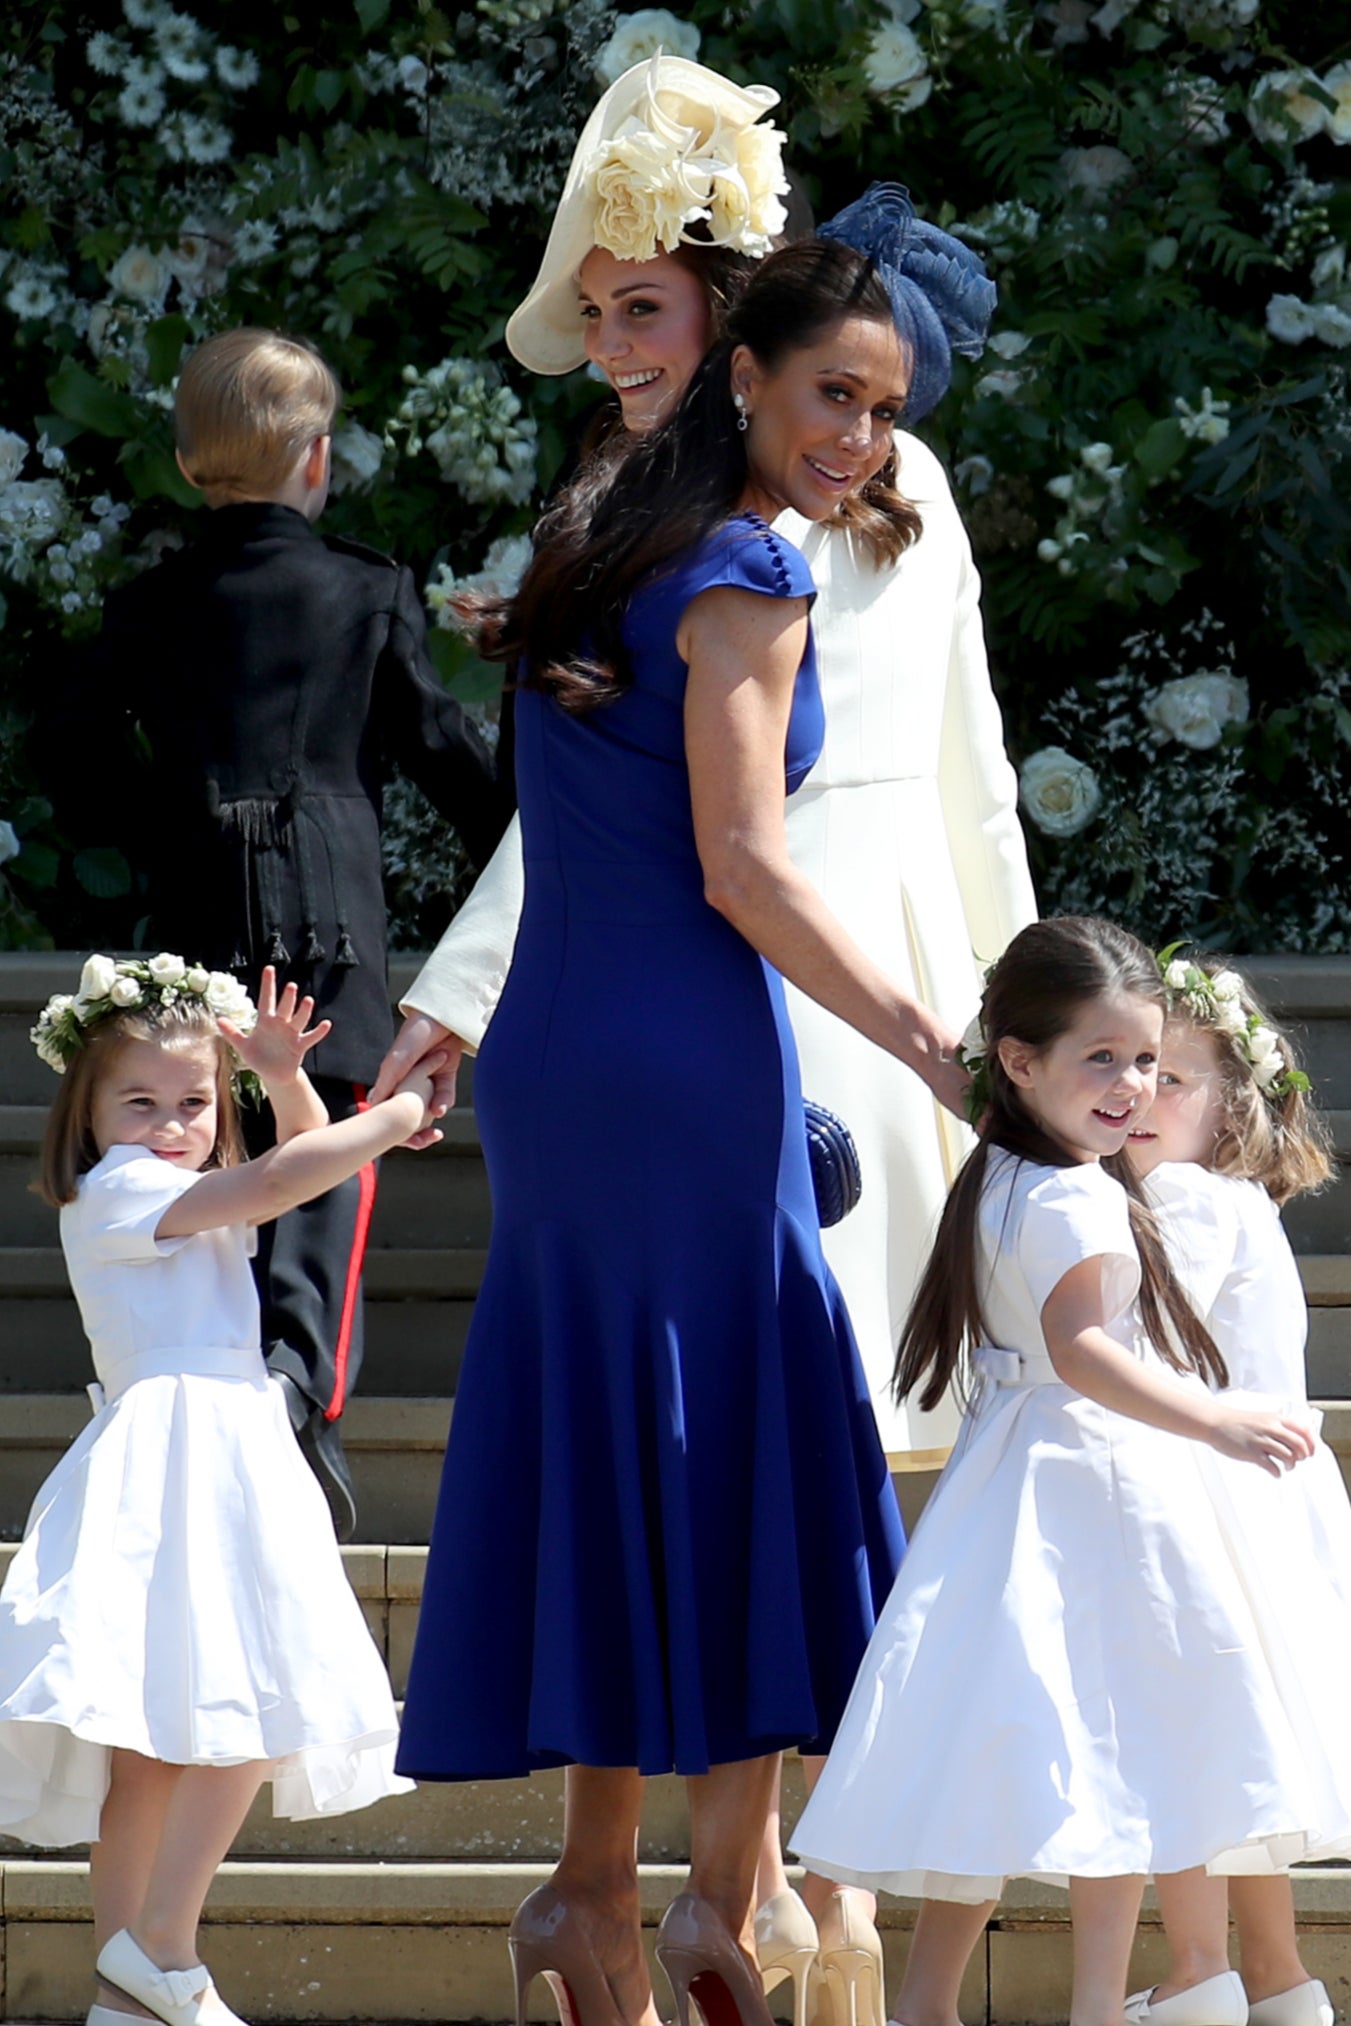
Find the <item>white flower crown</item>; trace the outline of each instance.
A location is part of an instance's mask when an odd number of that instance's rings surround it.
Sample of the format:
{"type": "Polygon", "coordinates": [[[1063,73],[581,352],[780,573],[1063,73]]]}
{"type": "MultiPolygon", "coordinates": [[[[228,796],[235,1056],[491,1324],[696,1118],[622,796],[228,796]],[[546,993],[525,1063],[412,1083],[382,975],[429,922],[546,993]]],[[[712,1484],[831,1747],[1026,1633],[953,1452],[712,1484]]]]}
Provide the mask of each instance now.
{"type": "Polygon", "coordinates": [[[657,95],[658,59],[654,59],[643,106],[597,148],[584,174],[595,208],[594,243],[622,260],[646,261],[685,242],[716,245],[757,258],[767,255],[787,222],[781,199],[789,187],[782,165],[783,131],[759,124],[738,127],[715,113],[710,129],[683,125],[662,109],[657,95]],[[687,228],[697,223],[706,229],[696,240],[687,228]]]}
{"type": "MultiPolygon", "coordinates": [[[[246,1033],[252,1029],[258,1016],[253,1001],[238,980],[229,973],[189,965],[179,956],[163,952],[152,958],[115,959],[97,953],[86,959],[76,993],[51,996],[29,1035],[41,1060],[62,1075],[84,1045],[89,1029],[111,1014],[170,1007],[182,999],[202,1001],[212,1015],[225,1017],[246,1033]]],[[[239,1072],[240,1080],[249,1081],[249,1072],[239,1072]]]]}
{"type": "Polygon", "coordinates": [[[1228,1035],[1248,1065],[1254,1081],[1265,1096],[1277,1102],[1293,1091],[1307,1092],[1311,1087],[1307,1074],[1287,1064],[1278,1033],[1244,1005],[1244,982],[1237,972],[1224,970],[1212,975],[1197,965],[1174,955],[1181,944],[1175,943],[1158,953],[1157,959],[1170,1002],[1228,1035]]]}

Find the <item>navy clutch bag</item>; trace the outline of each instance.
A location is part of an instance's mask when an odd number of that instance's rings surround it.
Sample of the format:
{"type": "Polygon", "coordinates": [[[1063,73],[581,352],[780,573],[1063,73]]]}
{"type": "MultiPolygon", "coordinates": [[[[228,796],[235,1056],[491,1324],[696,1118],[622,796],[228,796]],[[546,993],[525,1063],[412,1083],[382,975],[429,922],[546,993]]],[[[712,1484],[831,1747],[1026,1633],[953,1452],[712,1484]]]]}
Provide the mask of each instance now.
{"type": "Polygon", "coordinates": [[[856,1205],[862,1192],[862,1177],[856,1145],[845,1123],[827,1108],[809,1099],[804,1099],[804,1119],[812,1177],[820,1223],[824,1228],[839,1223],[856,1205]]]}

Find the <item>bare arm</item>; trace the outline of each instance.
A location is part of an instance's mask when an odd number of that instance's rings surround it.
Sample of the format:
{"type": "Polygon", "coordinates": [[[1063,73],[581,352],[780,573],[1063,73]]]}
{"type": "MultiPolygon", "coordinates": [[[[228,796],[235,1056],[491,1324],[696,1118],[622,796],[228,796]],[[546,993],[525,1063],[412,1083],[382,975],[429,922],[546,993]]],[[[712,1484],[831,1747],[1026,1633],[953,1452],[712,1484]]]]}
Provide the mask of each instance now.
{"type": "Polygon", "coordinates": [[[685,732],[695,831],[707,898],[786,979],[918,1073],[940,1101],[960,1117],[966,1078],[952,1057],[957,1039],[929,1009],[904,994],[854,942],[789,856],[785,837],[784,750],[794,685],[807,639],[806,599],[779,599],[722,586],[702,593],[686,610],[677,634],[677,647],[689,666],[685,708],[685,732]]]}
{"type": "Polygon", "coordinates": [[[1090,1258],[1064,1274],[1041,1309],[1041,1324],[1051,1362],[1063,1383],[1111,1410],[1172,1433],[1207,1443],[1222,1454],[1257,1464],[1274,1476],[1312,1453],[1314,1445],[1305,1428],[1285,1417],[1232,1404],[1200,1387],[1179,1386],[1165,1370],[1142,1363],[1106,1333],[1100,1258],[1090,1258]]]}
{"type": "Polygon", "coordinates": [[[182,1237],[228,1225],[265,1223],[334,1187],[374,1159],[431,1127],[434,1057],[428,1068],[415,1071],[391,1097],[352,1118],[301,1133],[249,1163],[205,1174],[166,1209],[156,1228],[156,1238],[182,1237]]]}

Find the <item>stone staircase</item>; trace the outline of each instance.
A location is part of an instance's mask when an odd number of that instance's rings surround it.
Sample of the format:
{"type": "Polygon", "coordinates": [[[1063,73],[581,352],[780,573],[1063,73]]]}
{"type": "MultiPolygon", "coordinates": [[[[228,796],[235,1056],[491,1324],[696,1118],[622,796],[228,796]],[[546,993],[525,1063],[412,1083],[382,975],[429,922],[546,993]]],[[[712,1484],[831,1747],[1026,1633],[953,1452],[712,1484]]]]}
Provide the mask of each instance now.
{"type": "MultiPolygon", "coordinates": [[[[277,1823],[256,1807],[208,1900],[206,1949],[228,1999],[246,2017],[260,2021],[506,2020],[514,2011],[504,1932],[518,1899],[545,1876],[561,1842],[562,1778],[556,1774],[531,1781],[434,1786],[326,1824],[277,1823]]],[[[440,1148],[422,1156],[392,1155],[382,1173],[367,1273],[367,1363],[344,1425],[361,1507],[362,1539],[344,1552],[348,1572],[401,1694],[416,1622],[427,1541],[460,1355],[488,1238],[489,1206],[472,1112],[472,1074],[440,1148]]],[[[69,988],[78,958],[0,954],[0,1542],[17,1539],[33,1492],[86,1418],[87,1355],[61,1267],[54,1215],[28,1192],[51,1080],[28,1046],[27,1029],[49,992],[69,988]]],[[[0,1838],[0,2020],[77,2020],[87,2007],[92,1950],[87,1878],[79,1853],[38,1854],[0,1838]]],[[[964,2016],[1005,2026],[1064,2020],[1068,2003],[1068,1913],[1063,1893],[1015,1884],[970,1966],[964,2016]]],[[[1351,1177],[1290,1216],[1311,1309],[1310,1385],[1327,1403],[1326,1431],[1351,1474],[1351,1177]]],[[[1351,1150],[1351,963],[1285,958],[1248,965],[1272,1005],[1303,1028],[1306,1053],[1345,1160],[1351,1150]]],[[[1351,1997],[1351,1871],[1302,1872],[1296,1890],[1311,1966],[1343,2001],[1351,1997]]],[[[688,1834],[679,1782],[649,1782],[641,1849],[648,1934],[681,1881],[688,1834]]],[[[895,1901],[881,1915],[890,1973],[898,1973],[915,1909],[895,1901]]],[[[912,1523],[936,1473],[925,1467],[896,1480],[912,1523]]],[[[1147,1916],[1137,1956],[1140,1983],[1159,1963],[1159,1936],[1147,1916]]],[[[800,1798],[800,1770],[790,1761],[786,1805],[791,1820],[800,1798]]],[[[545,1985],[536,1983],[529,2016],[552,2017],[545,1985]]],[[[395,967],[395,994],[415,966],[406,959],[395,967]]]]}

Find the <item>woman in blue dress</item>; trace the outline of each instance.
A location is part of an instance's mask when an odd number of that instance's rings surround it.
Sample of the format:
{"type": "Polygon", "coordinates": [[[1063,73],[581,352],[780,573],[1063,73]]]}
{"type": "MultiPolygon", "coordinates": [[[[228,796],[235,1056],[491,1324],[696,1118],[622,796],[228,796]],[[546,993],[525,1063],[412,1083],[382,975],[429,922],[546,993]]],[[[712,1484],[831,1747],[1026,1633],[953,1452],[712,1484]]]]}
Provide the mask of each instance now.
{"type": "MultiPolygon", "coordinates": [[[[918,519],[889,483],[893,431],[928,338],[923,299],[886,260],[818,239],[766,258],[671,424],[592,463],[545,521],[521,592],[496,618],[496,650],[518,666],[517,765],[526,870],[525,905],[510,976],[478,1061],[476,1100],[495,1206],[492,1244],[460,1379],[413,1658],[399,1767],[419,1779],[507,1777],[568,1765],[566,1846],[553,1880],[519,1909],[511,1936],[520,2008],[536,1971],[558,1978],[576,2026],[629,2026],[655,2016],[641,1950],[635,1849],[643,1774],[673,1769],[690,1777],[691,1885],[665,1917],[657,1946],[685,2021],[691,1992],[709,2019],[768,2020],[749,1940],[756,1859],[780,1750],[829,1745],[903,1541],[848,1316],[822,1257],[781,973],[911,1067],[955,1110],[963,1088],[952,1035],[863,956],[793,865],[784,844],[784,796],[806,776],[822,740],[822,718],[808,623],[813,581],[799,553],[766,525],[783,508],[913,535],[918,519]]],[[[886,247],[898,253],[908,214],[891,207],[886,247]]]]}

